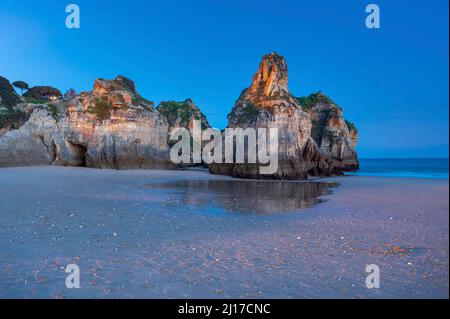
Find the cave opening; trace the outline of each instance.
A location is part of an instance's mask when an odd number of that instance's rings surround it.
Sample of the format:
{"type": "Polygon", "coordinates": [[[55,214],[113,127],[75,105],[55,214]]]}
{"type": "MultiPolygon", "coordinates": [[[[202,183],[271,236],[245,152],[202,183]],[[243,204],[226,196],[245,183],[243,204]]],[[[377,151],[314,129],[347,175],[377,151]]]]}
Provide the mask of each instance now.
{"type": "Polygon", "coordinates": [[[68,141],[68,145],[71,151],[75,156],[76,161],[74,165],[81,167],[86,167],[86,157],[87,149],[85,145],[68,141]]]}

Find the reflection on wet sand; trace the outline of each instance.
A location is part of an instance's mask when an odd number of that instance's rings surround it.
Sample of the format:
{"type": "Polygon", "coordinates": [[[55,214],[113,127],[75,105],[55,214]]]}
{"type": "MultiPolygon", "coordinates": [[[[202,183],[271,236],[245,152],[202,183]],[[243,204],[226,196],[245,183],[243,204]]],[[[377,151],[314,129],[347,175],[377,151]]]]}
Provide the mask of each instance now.
{"type": "Polygon", "coordinates": [[[235,212],[271,213],[295,211],[321,202],[320,196],[330,194],[330,189],[339,185],[338,183],[315,182],[261,181],[219,180],[213,180],[205,181],[201,180],[193,181],[182,180],[176,182],[160,184],[145,184],[147,188],[171,190],[175,191],[179,200],[183,204],[206,206],[218,206],[227,210],[235,212]]]}

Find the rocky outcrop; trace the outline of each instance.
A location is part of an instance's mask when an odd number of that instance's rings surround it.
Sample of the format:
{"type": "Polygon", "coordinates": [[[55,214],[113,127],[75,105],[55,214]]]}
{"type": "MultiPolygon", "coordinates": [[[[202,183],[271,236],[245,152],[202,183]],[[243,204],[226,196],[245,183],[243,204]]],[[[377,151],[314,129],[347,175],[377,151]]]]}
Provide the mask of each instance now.
{"type": "MultiPolygon", "coordinates": [[[[190,154],[190,158],[193,159],[193,148],[194,142],[193,138],[194,134],[194,121],[200,121],[200,129],[204,130],[211,127],[206,117],[190,98],[182,102],[170,101],[164,101],[159,104],[157,108],[158,112],[166,118],[169,124],[168,145],[171,147],[177,143],[177,139],[173,140],[170,138],[175,129],[180,128],[185,128],[189,130],[191,134],[190,144],[191,142],[190,154]]],[[[197,166],[202,166],[207,167],[203,161],[200,163],[179,163],[178,166],[182,168],[197,166]]],[[[206,142],[200,140],[200,146],[202,150],[206,142]]]]}
{"type": "MultiPolygon", "coordinates": [[[[60,121],[67,149],[85,150],[85,163],[89,167],[130,168],[150,168],[171,166],[169,162],[169,151],[166,140],[168,132],[168,125],[166,121],[154,108],[153,102],[146,100],[138,94],[132,81],[122,76],[118,76],[115,80],[109,80],[99,79],[95,81],[93,92],[84,92],[69,101],[67,107],[67,115],[60,121]]],[[[66,165],[74,161],[73,152],[57,152],[56,162],[66,165]]]]}
{"type": "Polygon", "coordinates": [[[283,57],[274,52],[263,57],[262,61],[250,87],[242,92],[228,117],[228,128],[278,128],[278,169],[274,174],[266,175],[260,174],[259,165],[246,163],[220,164],[215,163],[210,165],[210,171],[214,173],[249,178],[292,179],[304,179],[314,176],[327,176],[358,168],[357,154],[354,150],[357,136],[356,129],[350,130],[343,118],[341,109],[333,103],[324,103],[326,96],[312,96],[309,100],[304,98],[295,98],[289,91],[287,65],[283,57]],[[310,104],[301,105],[306,99],[310,104]]]}
{"type": "MultiPolygon", "coordinates": [[[[121,169],[130,168],[176,168],[184,165],[175,166],[170,160],[169,149],[174,142],[169,140],[170,129],[183,127],[192,129],[194,120],[201,120],[202,130],[210,127],[206,117],[190,99],[181,102],[163,101],[155,110],[154,103],[140,96],[133,82],[121,75],[112,80],[96,79],[92,91],[77,94],[73,91],[62,98],[58,90],[48,87],[35,87],[29,90],[25,98],[17,95],[7,79],[0,77],[0,166],[9,166],[47,164],[121,169]]],[[[225,164],[215,163],[209,165],[211,173],[251,178],[292,179],[304,179],[314,176],[327,176],[357,169],[359,165],[355,148],[358,136],[356,127],[344,119],[342,109],[321,92],[297,99],[288,89],[288,74],[286,60],[275,52],[263,57],[260,67],[254,76],[251,86],[243,91],[228,116],[228,128],[278,128],[278,165],[275,173],[268,175],[261,174],[260,164],[236,163],[225,164]]]]}
{"type": "Polygon", "coordinates": [[[201,111],[194,103],[191,99],[187,99],[181,102],[171,101],[164,101],[159,104],[157,108],[158,112],[166,117],[169,125],[169,132],[175,128],[187,128],[192,129],[194,120],[200,120],[202,129],[210,127],[209,123],[205,115],[201,111]]]}
{"type": "Polygon", "coordinates": [[[7,131],[0,138],[0,166],[9,166],[47,164],[123,169],[128,168],[172,168],[169,158],[169,149],[167,144],[168,126],[166,119],[155,110],[153,103],[143,98],[138,94],[132,81],[122,76],[119,76],[113,80],[99,79],[95,81],[93,91],[82,93],[68,100],[56,100],[52,102],[40,104],[17,104],[14,109],[22,108],[31,115],[27,121],[17,129],[7,131]]]}
{"type": "Polygon", "coordinates": [[[298,98],[299,103],[302,108],[308,111],[311,117],[312,125],[311,137],[319,149],[319,153],[334,161],[334,170],[352,170],[358,168],[358,162],[355,148],[357,141],[357,128],[351,123],[344,119],[342,108],[337,105],[328,97],[321,92],[317,92],[305,98],[298,98]]]}
{"type": "Polygon", "coordinates": [[[4,135],[0,137],[0,166],[14,166],[43,165],[53,163],[55,158],[55,145],[58,141],[62,142],[63,138],[56,121],[44,107],[35,106],[30,117],[20,128],[7,131],[4,135]]]}

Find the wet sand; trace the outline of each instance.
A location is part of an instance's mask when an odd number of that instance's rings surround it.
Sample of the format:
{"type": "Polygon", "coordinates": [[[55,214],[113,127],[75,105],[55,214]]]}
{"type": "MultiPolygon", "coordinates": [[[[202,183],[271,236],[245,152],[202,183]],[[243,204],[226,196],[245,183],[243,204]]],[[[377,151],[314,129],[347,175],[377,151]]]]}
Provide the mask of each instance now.
{"type": "Polygon", "coordinates": [[[311,184],[303,182],[243,181],[209,174],[205,171],[162,171],[140,170],[123,171],[57,167],[0,168],[0,298],[81,298],[90,297],[113,298],[442,298],[448,298],[449,272],[449,188],[448,180],[387,178],[351,176],[322,179],[311,184]],[[75,262],[81,269],[81,289],[65,288],[65,265],[75,262]],[[380,289],[366,289],[366,264],[378,264],[381,274],[380,289]]]}

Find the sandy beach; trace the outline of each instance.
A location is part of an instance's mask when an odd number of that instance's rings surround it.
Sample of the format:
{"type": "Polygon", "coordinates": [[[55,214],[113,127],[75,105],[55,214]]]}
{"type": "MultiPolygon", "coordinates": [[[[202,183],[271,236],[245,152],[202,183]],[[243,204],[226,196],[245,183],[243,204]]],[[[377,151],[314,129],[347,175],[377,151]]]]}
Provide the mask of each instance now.
{"type": "Polygon", "coordinates": [[[90,297],[113,298],[429,298],[448,298],[449,278],[449,179],[428,179],[345,176],[305,182],[242,181],[223,176],[211,175],[205,170],[169,171],[147,170],[107,170],[42,166],[42,167],[0,168],[0,298],[81,298],[90,297]],[[81,289],[65,288],[65,266],[75,262],[81,270],[81,289]],[[366,264],[377,264],[380,269],[380,289],[366,289],[366,264]]]}

